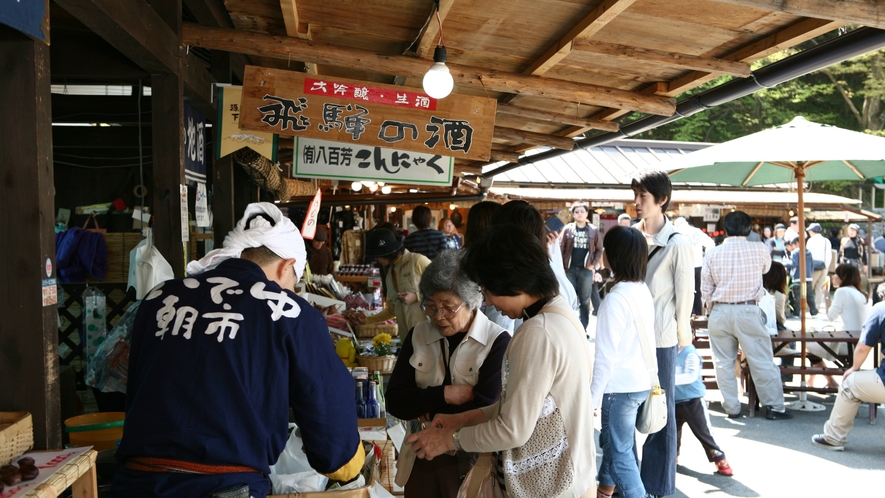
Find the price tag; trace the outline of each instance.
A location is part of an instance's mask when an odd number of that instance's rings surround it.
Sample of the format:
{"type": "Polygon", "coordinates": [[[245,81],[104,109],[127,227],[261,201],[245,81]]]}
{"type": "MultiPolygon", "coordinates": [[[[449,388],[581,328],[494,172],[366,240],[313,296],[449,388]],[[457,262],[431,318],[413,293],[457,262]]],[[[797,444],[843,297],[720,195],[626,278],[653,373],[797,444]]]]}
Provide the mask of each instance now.
{"type": "Polygon", "coordinates": [[[381,287],[382,283],[381,282],[381,277],[379,276],[369,276],[368,278],[367,285],[370,287],[381,287]]]}

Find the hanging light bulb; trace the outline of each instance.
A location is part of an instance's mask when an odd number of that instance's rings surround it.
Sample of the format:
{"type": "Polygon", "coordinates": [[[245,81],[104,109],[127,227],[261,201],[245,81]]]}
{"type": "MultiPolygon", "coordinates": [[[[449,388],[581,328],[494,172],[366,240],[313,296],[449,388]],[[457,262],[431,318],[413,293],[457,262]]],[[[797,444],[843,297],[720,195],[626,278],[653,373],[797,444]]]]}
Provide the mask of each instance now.
{"type": "Polygon", "coordinates": [[[425,75],[423,79],[423,89],[431,98],[440,99],[447,97],[452,92],[454,83],[449,69],[445,64],[447,58],[446,53],[446,49],[443,45],[435,48],[434,57],[434,63],[425,75]]]}
{"type": "Polygon", "coordinates": [[[396,212],[397,208],[395,207],[390,207],[390,212],[392,213],[396,212]]]}
{"type": "Polygon", "coordinates": [[[361,190],[362,188],[362,183],[358,181],[354,181],[353,183],[352,181],[351,187],[352,191],[357,192],[361,190]]]}
{"type": "Polygon", "coordinates": [[[449,209],[453,211],[454,210],[457,208],[456,204],[450,202],[449,209]]]}
{"type": "Polygon", "coordinates": [[[386,185],[384,185],[381,189],[382,194],[390,194],[392,190],[392,189],[390,186],[386,185]]]}
{"type": "Polygon", "coordinates": [[[377,192],[378,188],[378,186],[377,184],[373,182],[368,187],[370,192],[373,193],[377,192]]]}

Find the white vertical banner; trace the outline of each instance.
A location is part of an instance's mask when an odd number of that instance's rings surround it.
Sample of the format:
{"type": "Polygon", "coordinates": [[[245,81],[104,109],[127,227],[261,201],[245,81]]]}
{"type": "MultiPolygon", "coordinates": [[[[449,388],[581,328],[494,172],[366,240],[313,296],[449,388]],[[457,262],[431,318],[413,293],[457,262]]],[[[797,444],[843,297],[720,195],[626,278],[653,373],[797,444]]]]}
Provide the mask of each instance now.
{"type": "Polygon", "coordinates": [[[189,242],[189,218],[188,214],[187,189],[187,185],[182,184],[180,187],[180,199],[181,221],[181,232],[182,242],[189,242]]]}
{"type": "Polygon", "coordinates": [[[209,227],[211,224],[208,207],[206,184],[202,182],[198,182],[197,185],[195,208],[195,213],[196,225],[199,227],[209,227]]]}
{"type": "Polygon", "coordinates": [[[317,189],[316,193],[309,206],[301,232],[301,234],[304,239],[311,240],[315,237],[322,196],[322,189],[317,189]]]}

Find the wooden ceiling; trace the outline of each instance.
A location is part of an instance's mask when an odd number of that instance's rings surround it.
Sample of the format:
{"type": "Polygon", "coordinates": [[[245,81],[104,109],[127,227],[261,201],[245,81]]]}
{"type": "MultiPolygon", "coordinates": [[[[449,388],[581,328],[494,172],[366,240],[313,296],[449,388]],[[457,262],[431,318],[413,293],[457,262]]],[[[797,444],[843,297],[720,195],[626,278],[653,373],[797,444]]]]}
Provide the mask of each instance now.
{"type": "MultiPolygon", "coordinates": [[[[499,101],[494,143],[495,159],[515,160],[518,154],[538,145],[569,147],[567,139],[593,129],[617,130],[614,119],[632,111],[672,115],[675,96],[721,75],[748,77],[752,62],[838,28],[847,20],[864,21],[876,14],[862,10],[875,2],[859,0],[840,2],[841,9],[832,9],[827,1],[788,2],[757,0],[439,0],[375,0],[367,2],[348,0],[223,0],[235,29],[214,28],[185,24],[182,43],[249,54],[256,64],[418,88],[441,35],[436,17],[438,12],[457,93],[491,96],[499,101]]],[[[481,164],[458,161],[458,171],[475,171],[481,164]]]]}
{"type": "MultiPolygon", "coordinates": [[[[422,76],[430,66],[434,48],[443,36],[457,93],[488,96],[498,100],[492,160],[515,161],[522,152],[541,145],[569,148],[572,138],[591,130],[617,131],[616,118],[631,112],[672,115],[677,95],[722,75],[748,77],[751,63],[850,23],[885,28],[885,5],[877,0],[582,0],[373,0],[179,0],[190,14],[181,25],[181,45],[243,54],[230,62],[241,69],[248,59],[256,65],[419,88],[422,76]],[[442,34],[436,18],[442,20],[442,34]]],[[[106,0],[53,0],[72,13],[145,70],[170,64],[162,50],[137,50],[144,33],[132,33],[130,39],[104,28],[96,13],[118,17],[156,16],[139,5],[127,9],[106,0]]],[[[455,168],[461,172],[476,172],[484,164],[459,160],[455,168]]],[[[119,24],[139,27],[135,18],[119,24]]],[[[156,20],[143,23],[156,30],[156,20]]]]}

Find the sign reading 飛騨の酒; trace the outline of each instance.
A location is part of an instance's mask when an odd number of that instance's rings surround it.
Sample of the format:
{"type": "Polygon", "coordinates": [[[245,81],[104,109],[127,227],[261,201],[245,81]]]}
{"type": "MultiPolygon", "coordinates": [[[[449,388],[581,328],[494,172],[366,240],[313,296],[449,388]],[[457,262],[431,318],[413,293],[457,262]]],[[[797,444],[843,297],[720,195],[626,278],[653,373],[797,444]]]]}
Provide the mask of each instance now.
{"type": "Polygon", "coordinates": [[[361,144],[344,143],[298,137],[295,140],[295,148],[293,160],[293,175],[303,177],[355,180],[380,181],[399,184],[450,185],[452,181],[454,158],[431,153],[422,153],[361,144]]]}
{"type": "Polygon", "coordinates": [[[283,70],[246,66],[239,124],[241,129],[353,144],[368,147],[379,147],[473,160],[489,160],[497,103],[491,98],[453,94],[443,99],[434,99],[415,89],[399,86],[371,83],[334,77],[318,76],[283,70]]]}

